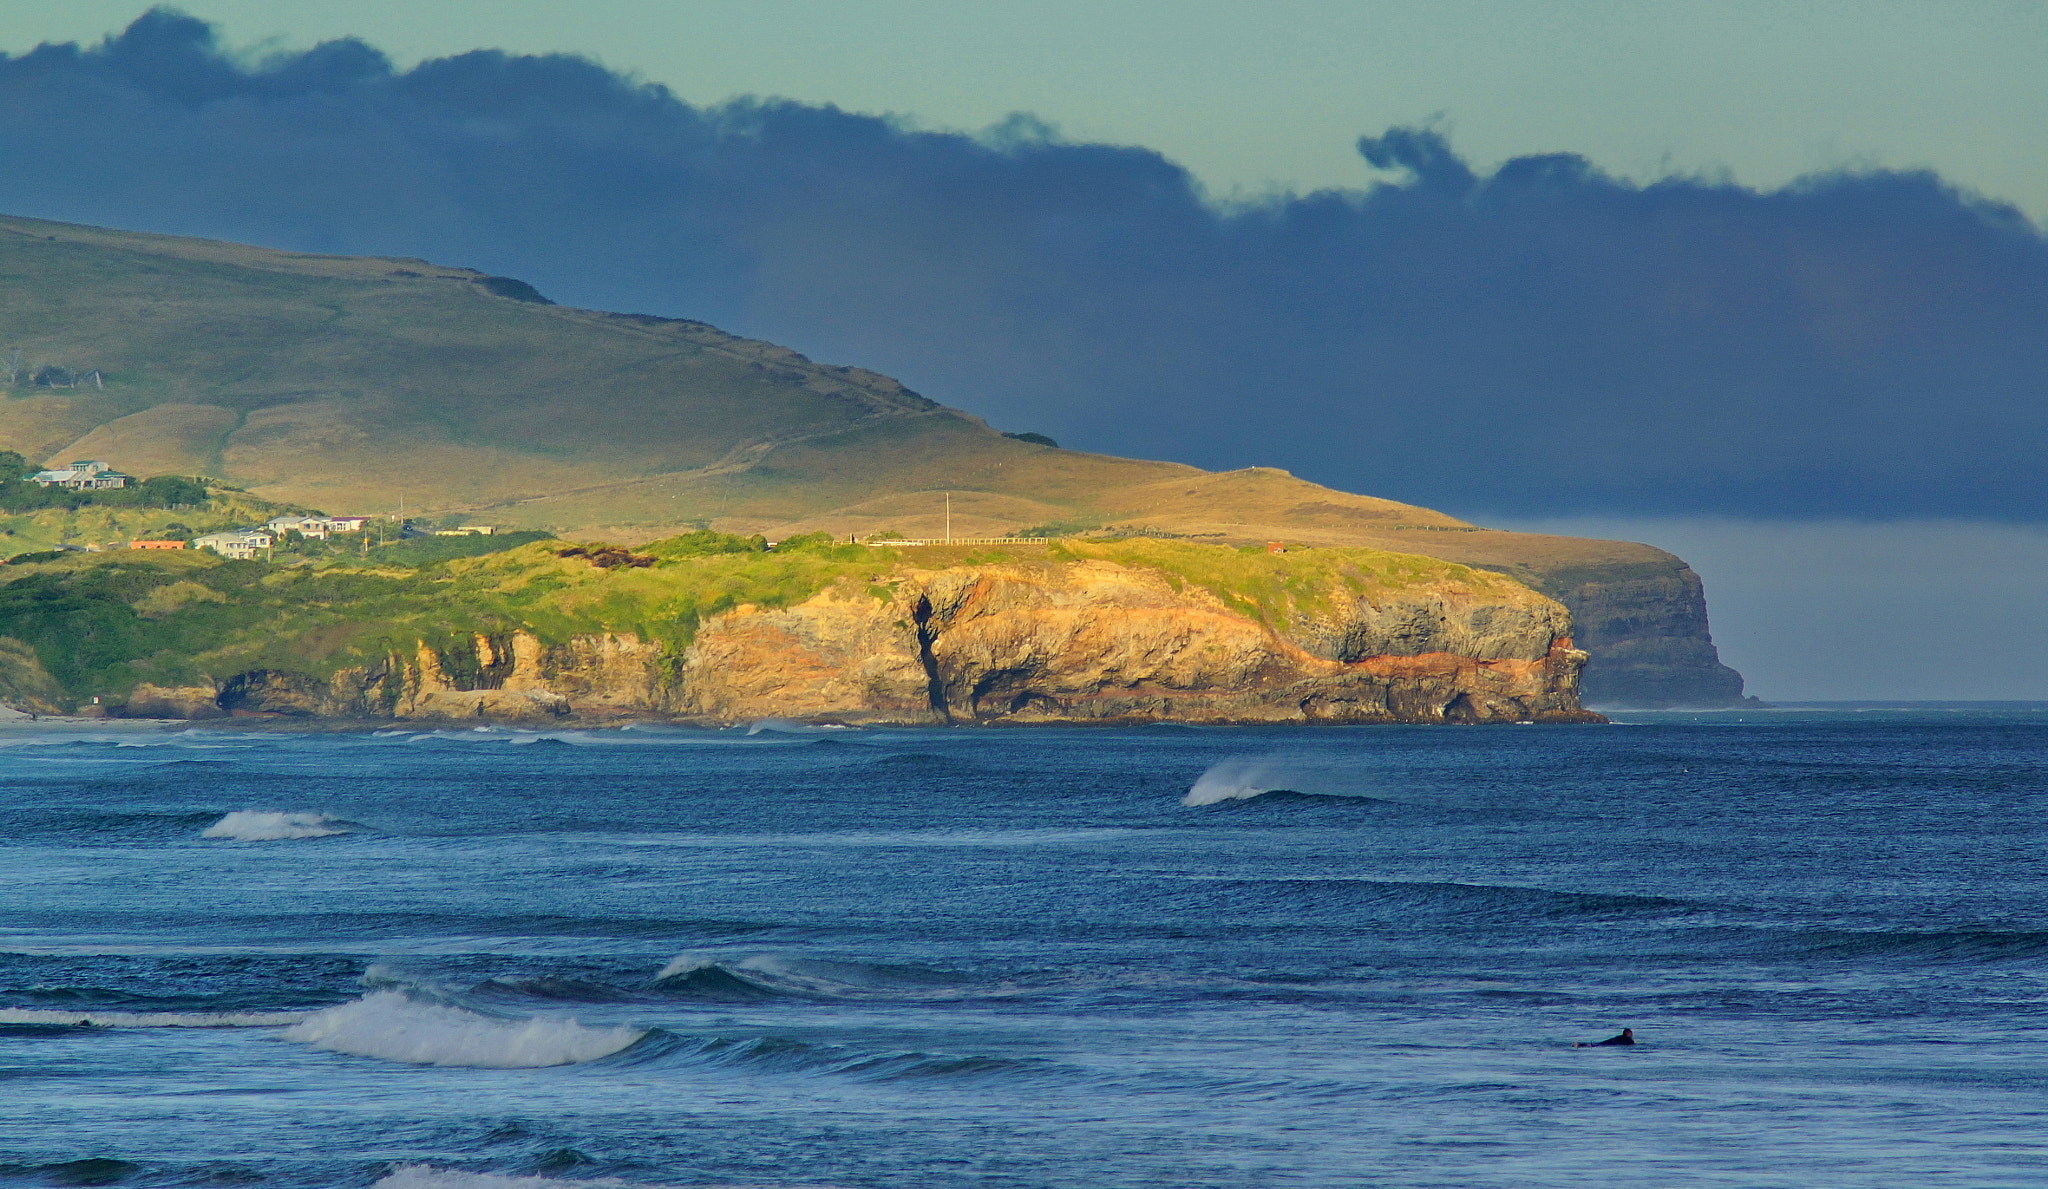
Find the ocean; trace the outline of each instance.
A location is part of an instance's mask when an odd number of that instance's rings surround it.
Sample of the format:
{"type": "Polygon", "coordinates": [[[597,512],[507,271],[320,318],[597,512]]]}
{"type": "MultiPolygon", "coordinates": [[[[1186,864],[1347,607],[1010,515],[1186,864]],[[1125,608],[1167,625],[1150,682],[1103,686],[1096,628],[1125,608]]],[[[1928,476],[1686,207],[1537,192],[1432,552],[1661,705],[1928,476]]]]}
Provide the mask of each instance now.
{"type": "Polygon", "coordinates": [[[1979,706],[1621,714],[1608,726],[834,730],[770,723],[732,730],[278,732],[153,724],[0,724],[0,1184],[544,1189],[560,1185],[936,1187],[1435,1186],[2040,1186],[2048,1168],[2048,708],[1979,706]],[[1636,1045],[1579,1047],[1628,1028],[1636,1045]]]}

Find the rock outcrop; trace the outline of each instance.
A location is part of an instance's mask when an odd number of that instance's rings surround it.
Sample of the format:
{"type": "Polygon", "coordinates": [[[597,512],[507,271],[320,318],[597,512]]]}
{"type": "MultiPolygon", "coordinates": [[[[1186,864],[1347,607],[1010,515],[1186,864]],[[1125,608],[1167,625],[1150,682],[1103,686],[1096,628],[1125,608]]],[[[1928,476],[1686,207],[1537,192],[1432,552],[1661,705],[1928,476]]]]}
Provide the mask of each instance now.
{"type": "Polygon", "coordinates": [[[1536,584],[1571,610],[1579,639],[1591,656],[1583,676],[1582,696],[1588,704],[1642,709],[1727,707],[1745,703],[1744,680],[1739,672],[1722,663],[1710,634],[1704,587],[1697,573],[1677,557],[1658,551],[1663,558],[1632,565],[1616,564],[1594,573],[1564,573],[1536,584]]]}
{"type": "MultiPolygon", "coordinates": [[[[656,717],[723,723],[777,717],[857,723],[1022,723],[1174,721],[1212,723],[1597,721],[1579,706],[1576,683],[1586,655],[1572,645],[1569,615],[1558,603],[1503,578],[1477,574],[1374,592],[1345,587],[1313,592],[1276,623],[1158,570],[1088,559],[901,571],[890,589],[839,583],[789,608],[739,606],[706,620],[680,656],[631,634],[586,635],[551,645],[524,631],[475,637],[452,648],[426,648],[320,678],[267,670],[240,673],[222,684],[211,704],[226,713],[396,719],[603,720],[656,717]]],[[[191,691],[154,691],[131,702],[128,713],[160,712],[191,691]]]]}
{"type": "Polygon", "coordinates": [[[1589,706],[1645,709],[1726,707],[1744,704],[1742,675],[1721,662],[1709,630],[1707,605],[1701,579],[1682,559],[1662,549],[1638,543],[1472,529],[1391,531],[1375,544],[1507,574],[1561,603],[1571,613],[1576,641],[1589,655],[1581,686],[1582,701],[1589,706]]]}
{"type": "Polygon", "coordinates": [[[19,640],[0,636],[0,703],[17,710],[35,714],[61,713],[64,703],[64,690],[42,664],[31,647],[19,640]]]}

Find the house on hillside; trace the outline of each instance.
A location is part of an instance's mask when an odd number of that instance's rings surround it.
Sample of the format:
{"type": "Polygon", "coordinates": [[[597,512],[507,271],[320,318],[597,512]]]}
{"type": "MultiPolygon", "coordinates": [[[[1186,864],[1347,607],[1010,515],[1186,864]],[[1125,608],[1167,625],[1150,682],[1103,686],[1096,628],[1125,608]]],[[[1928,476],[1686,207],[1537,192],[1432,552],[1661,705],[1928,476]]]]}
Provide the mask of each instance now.
{"type": "Polygon", "coordinates": [[[433,535],[446,537],[455,536],[490,536],[496,534],[496,526],[490,525],[467,525],[449,529],[434,530],[433,535]]]}
{"type": "Polygon", "coordinates": [[[313,539],[325,539],[329,532],[328,523],[325,518],[299,515],[286,515],[272,518],[264,527],[280,538],[287,532],[298,532],[301,536],[313,539]]]}
{"type": "Polygon", "coordinates": [[[67,463],[65,467],[40,471],[28,477],[27,481],[46,488],[53,486],[76,490],[120,489],[128,486],[132,477],[112,469],[107,463],[95,460],[78,460],[67,463]]]}
{"type": "Polygon", "coordinates": [[[192,539],[191,546],[195,549],[209,549],[223,556],[243,560],[254,559],[260,551],[271,548],[275,541],[275,535],[266,529],[238,529],[203,535],[192,539]]]}
{"type": "Polygon", "coordinates": [[[135,550],[182,550],[186,548],[186,542],[178,540],[146,539],[131,540],[129,547],[135,550]]]}
{"type": "Polygon", "coordinates": [[[365,517],[335,517],[284,515],[271,520],[264,526],[280,537],[286,532],[295,531],[308,538],[323,539],[334,533],[362,531],[367,521],[365,517]]]}

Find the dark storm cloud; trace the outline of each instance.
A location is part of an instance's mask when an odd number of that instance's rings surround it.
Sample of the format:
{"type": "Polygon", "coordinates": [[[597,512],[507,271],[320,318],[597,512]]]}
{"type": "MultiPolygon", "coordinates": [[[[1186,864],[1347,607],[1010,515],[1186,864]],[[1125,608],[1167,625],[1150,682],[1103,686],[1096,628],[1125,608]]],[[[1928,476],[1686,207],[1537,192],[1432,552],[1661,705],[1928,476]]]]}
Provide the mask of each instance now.
{"type": "Polygon", "coordinates": [[[561,302],[691,316],[895,374],[933,397],[1078,446],[1221,466],[1269,463],[1342,487],[1459,509],[1523,515],[1610,511],[1780,516],[1938,514],[2040,520],[2048,484],[2048,242],[2015,211],[1965,195],[1925,172],[1827,175],[1767,193],[1692,177],[1634,186],[1569,155],[1523,157],[1479,175],[1434,131],[1401,127],[1359,142],[1361,154],[1396,180],[1356,192],[1319,192],[1219,210],[1182,170],[1149,150],[1061,142],[1025,118],[973,138],[793,103],[748,101],[702,109],[576,58],[470,53],[399,72],[375,49],[347,40],[251,63],[219,52],[205,23],[159,10],[97,47],[44,46],[0,64],[0,210],[332,252],[416,255],[524,278],[561,302]]]}

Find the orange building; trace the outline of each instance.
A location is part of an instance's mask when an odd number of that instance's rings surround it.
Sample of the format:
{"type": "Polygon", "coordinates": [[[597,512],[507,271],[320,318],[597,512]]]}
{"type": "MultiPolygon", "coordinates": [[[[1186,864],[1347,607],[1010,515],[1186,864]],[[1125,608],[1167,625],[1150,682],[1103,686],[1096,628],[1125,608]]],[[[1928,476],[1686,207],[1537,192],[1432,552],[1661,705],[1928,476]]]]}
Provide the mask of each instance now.
{"type": "Polygon", "coordinates": [[[186,548],[186,542],[175,540],[135,540],[130,543],[130,548],[141,550],[178,550],[186,548]]]}

